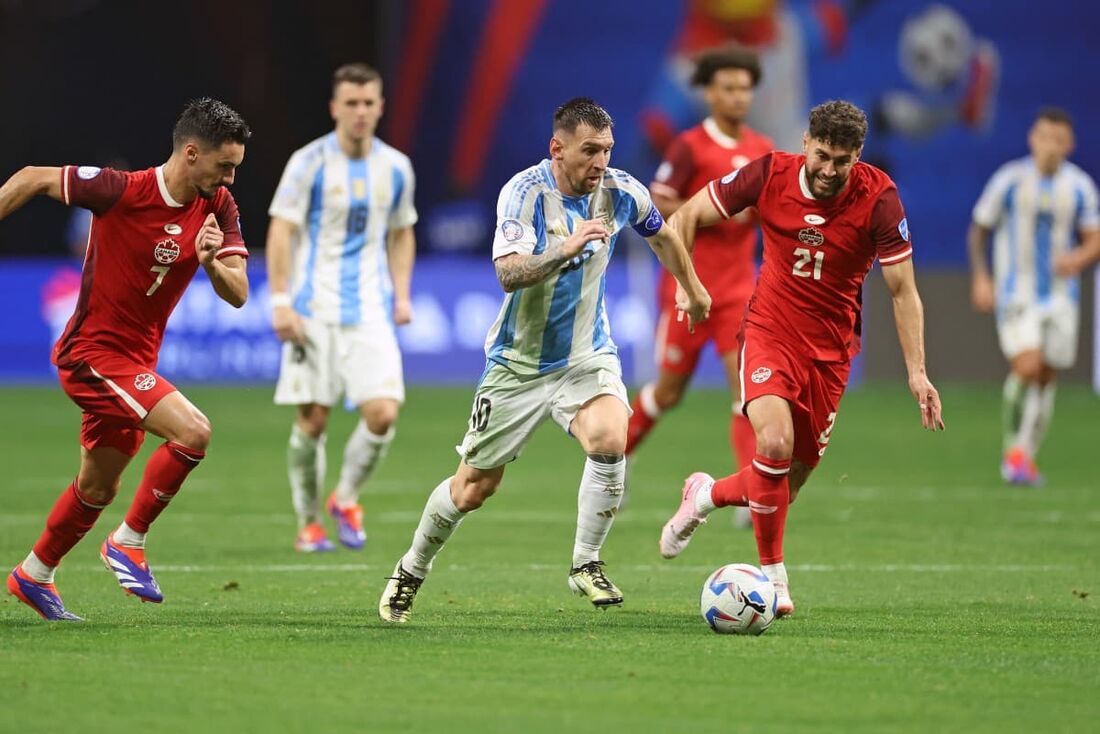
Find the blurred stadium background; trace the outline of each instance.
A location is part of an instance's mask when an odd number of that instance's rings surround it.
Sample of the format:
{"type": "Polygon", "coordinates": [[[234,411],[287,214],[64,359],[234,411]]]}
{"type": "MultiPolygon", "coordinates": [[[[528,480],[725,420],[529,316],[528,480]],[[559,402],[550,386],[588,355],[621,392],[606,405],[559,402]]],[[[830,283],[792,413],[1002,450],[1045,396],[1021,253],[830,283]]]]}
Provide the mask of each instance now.
{"type": "MultiPolygon", "coordinates": [[[[482,339],[500,301],[488,255],[496,193],[512,173],[545,156],[550,112],[570,95],[591,95],[616,117],[616,164],[648,182],[658,161],[653,149],[670,132],[695,123],[699,112],[677,83],[677,62],[699,48],[733,38],[755,46],[765,55],[765,86],[758,92],[756,126],[787,147],[795,146],[808,105],[833,97],[849,98],[867,109],[873,122],[864,158],[887,168],[899,185],[914,234],[918,275],[927,306],[929,371],[937,380],[1001,380],[1004,370],[990,317],[975,315],[968,306],[965,235],[971,208],[987,178],[1003,161],[1026,154],[1025,132],[1041,105],[1062,105],[1076,117],[1079,144],[1073,159],[1094,176],[1100,172],[1100,107],[1091,97],[1090,39],[1080,29],[1100,21],[1100,9],[1063,0],[1045,3],[1041,14],[1026,0],[973,0],[939,3],[916,0],[696,0],[638,3],[627,0],[427,0],[278,4],[197,0],[179,17],[145,3],[62,0],[45,4],[8,0],[0,4],[0,96],[8,113],[0,117],[0,173],[6,176],[26,164],[154,165],[168,155],[168,130],[185,99],[216,95],[240,110],[256,131],[233,191],[241,206],[243,230],[252,249],[253,300],[237,313],[200,287],[191,289],[173,319],[160,367],[182,381],[273,381],[278,347],[270,331],[262,252],[270,198],[289,152],[330,129],[327,101],[332,68],[348,60],[367,60],[384,72],[387,105],[380,136],[412,156],[418,174],[419,258],[414,280],[417,320],[402,332],[409,383],[470,384],[482,370],[482,339]]],[[[71,311],[79,268],[68,243],[81,224],[54,202],[36,201],[0,226],[0,309],[9,325],[0,334],[0,382],[50,382],[49,344],[71,311]]],[[[651,371],[654,259],[634,246],[609,277],[609,309],[628,378],[639,384],[651,371]]],[[[856,377],[897,379],[903,373],[881,278],[875,274],[866,288],[866,351],[856,377]]],[[[1087,383],[1095,365],[1091,284],[1086,284],[1082,356],[1068,379],[1087,383]]],[[[699,375],[702,383],[722,384],[721,370],[712,358],[699,375]]]]}

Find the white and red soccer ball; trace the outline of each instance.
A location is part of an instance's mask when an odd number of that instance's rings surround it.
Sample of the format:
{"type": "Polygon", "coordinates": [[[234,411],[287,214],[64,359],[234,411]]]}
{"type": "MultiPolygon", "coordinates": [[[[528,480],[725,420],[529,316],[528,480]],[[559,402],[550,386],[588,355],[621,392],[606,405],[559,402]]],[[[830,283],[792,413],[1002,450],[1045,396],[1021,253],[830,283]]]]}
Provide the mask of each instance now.
{"type": "Polygon", "coordinates": [[[748,564],[737,563],[722,566],[710,575],[704,584],[701,595],[701,614],[713,631],[723,634],[759,635],[764,633],[775,619],[777,600],[775,588],[770,580],[760,569],[748,564]]]}

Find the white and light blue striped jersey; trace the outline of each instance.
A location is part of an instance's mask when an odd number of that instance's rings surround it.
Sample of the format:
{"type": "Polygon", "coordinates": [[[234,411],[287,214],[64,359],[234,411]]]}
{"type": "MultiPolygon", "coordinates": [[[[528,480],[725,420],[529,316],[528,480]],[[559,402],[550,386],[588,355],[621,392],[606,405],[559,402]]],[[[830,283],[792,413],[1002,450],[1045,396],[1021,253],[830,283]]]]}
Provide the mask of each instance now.
{"type": "Polygon", "coordinates": [[[557,187],[548,159],[516,175],[502,189],[497,204],[497,223],[493,247],[493,260],[511,253],[538,254],[568,238],[577,223],[589,219],[603,219],[612,233],[607,242],[590,242],[583,256],[575,259],[573,264],[539,283],[507,294],[497,319],[487,337],[485,348],[488,361],[501,364],[520,374],[548,373],[575,364],[591,355],[602,352],[617,353],[612,340],[604,300],[606,269],[622,228],[630,226],[647,238],[659,231],[664,222],[644,185],[622,170],[608,168],[599,187],[589,195],[576,197],[564,195],[557,187]]]}
{"type": "Polygon", "coordinates": [[[973,222],[994,232],[994,273],[999,311],[1010,305],[1046,305],[1055,300],[1076,302],[1079,297],[1079,279],[1055,276],[1053,265],[1055,258],[1079,245],[1082,231],[1100,227],[1097,189],[1092,179],[1074,163],[1064,162],[1052,177],[1043,177],[1029,156],[1004,164],[990,179],[973,211],[973,222]]]}
{"type": "Polygon", "coordinates": [[[327,323],[349,325],[392,319],[392,282],[388,266],[386,246],[388,232],[412,226],[418,220],[413,201],[415,177],[408,157],[375,137],[365,158],[350,158],[342,151],[333,132],[297,150],[289,159],[268,213],[299,226],[294,248],[291,293],[295,310],[302,315],[327,323]]]}

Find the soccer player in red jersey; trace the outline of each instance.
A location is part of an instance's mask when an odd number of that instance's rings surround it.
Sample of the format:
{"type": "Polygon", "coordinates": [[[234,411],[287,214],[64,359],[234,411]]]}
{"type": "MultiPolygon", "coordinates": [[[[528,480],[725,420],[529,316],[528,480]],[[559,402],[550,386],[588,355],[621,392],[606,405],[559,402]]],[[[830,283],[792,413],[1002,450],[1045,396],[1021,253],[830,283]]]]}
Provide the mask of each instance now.
{"type": "MultiPolygon", "coordinates": [[[[698,234],[692,254],[697,273],[713,299],[710,318],[690,331],[686,321],[678,320],[675,302],[676,281],[666,272],[662,274],[659,289],[660,312],[656,338],[659,367],[657,380],[644,386],[633,400],[626,453],[630,456],[664,412],[680,403],[706,344],[713,341],[723,361],[733,399],[730,440],[738,466],[748,466],[756,445],[751,423],[742,413],[738,373],[738,333],[754,283],[754,254],[757,238],[756,216],[746,211],[698,234]]],[[[762,77],[756,53],[738,46],[727,46],[704,53],[697,61],[692,84],[702,86],[712,114],[700,124],[682,133],[671,143],[650,187],[654,202],[665,217],[670,217],[688,198],[712,180],[739,169],[773,149],[772,141],[744,124],[752,103],[754,89],[762,77]]]]}
{"type": "Polygon", "coordinates": [[[762,568],[776,586],[779,616],[794,612],[781,547],[788,507],[826,450],[849,374],[850,360],[859,350],[861,291],[864,279],[877,257],[892,296],[896,325],[908,372],[909,387],[920,408],[923,427],[934,431],[944,429],[940,397],[925,373],[923,307],[915,284],[909,228],[894,182],[881,170],[859,161],[867,127],[865,113],[846,101],[830,101],[812,109],[801,155],[775,152],[706,185],[670,221],[687,243],[694,239],[696,227],[712,225],[755,205],[764,234],[764,261],[742,330],[740,378],[746,413],[756,432],[756,449],[751,465],[718,481],[699,471],[686,480],[679,509],[662,530],[659,550],[668,559],[680,554],[697,528],[717,506],[749,506],[762,568]]]}
{"type": "Polygon", "coordinates": [[[203,459],[212,432],[208,419],[154,368],[168,318],[201,264],[218,296],[238,308],[247,300],[246,249],[240,232],[238,209],[226,186],[232,184],[251,130],[237,112],[208,97],[189,103],[174,127],[172,156],[163,165],[134,173],[86,166],[25,167],[0,187],[0,220],[38,194],[92,210],[93,215],[78,304],[51,357],[65,393],[83,410],[79,474],[58,498],[32,551],[8,576],[7,589],[47,620],[81,620],[66,609],[53,583],[59,561],[87,533],[118,492],[120,475],[141,446],[146,430],[166,440],[150,457],[124,522],[101,543],[100,556],[126,592],[146,601],[162,602],[161,592],[144,556],[147,529],[178,491],[190,471],[203,459]]]}

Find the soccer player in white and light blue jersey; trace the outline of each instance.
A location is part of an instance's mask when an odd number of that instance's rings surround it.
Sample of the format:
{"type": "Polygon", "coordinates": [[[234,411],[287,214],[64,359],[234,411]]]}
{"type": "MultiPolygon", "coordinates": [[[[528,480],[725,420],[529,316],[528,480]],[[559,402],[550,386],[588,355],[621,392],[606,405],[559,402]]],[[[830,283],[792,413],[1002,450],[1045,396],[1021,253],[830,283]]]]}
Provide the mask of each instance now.
{"type": "Polygon", "coordinates": [[[1004,452],[1001,475],[1008,483],[1038,486],[1042,481],[1034,460],[1053,413],[1056,371],[1072,366],[1076,357],[1079,317],[1079,273],[1100,257],[1100,218],[1096,185],[1086,173],[1067,159],[1074,146],[1072,119],[1063,110],[1048,108],[1040,112],[1028,135],[1030,156],[1006,163],[991,177],[974,209],[968,240],[972,275],[972,303],[979,312],[995,311],[1001,349],[1012,367],[1004,387],[1004,452]],[[987,264],[987,245],[992,232],[994,245],[992,277],[987,264]]]}
{"type": "Polygon", "coordinates": [[[517,458],[533,432],[549,418],[577,439],[587,456],[578,495],[578,519],[569,580],[570,589],[600,607],[622,604],[622,594],[605,575],[599,553],[618,509],[624,487],[625,451],[629,404],[604,304],[606,269],[622,231],[629,226],[642,235],[683,288],[680,308],[692,323],[705,319],[711,303],[678,236],[666,225],[644,186],[626,173],[608,167],[613,140],[611,116],[591,99],[575,98],[555,110],[549,158],[517,175],[501,190],[493,252],[497,276],[507,296],[486,341],[487,365],[475,395],[469,429],[458,451],[462,457],[455,475],[442,481],[430,495],[410,548],[397,564],[379,603],[381,619],[399,623],[409,620],[412,602],[440,549],[467,513],[477,509],[499,486],[507,463],[517,458]]]}
{"type": "Polygon", "coordinates": [[[296,151],[290,158],[271,205],[267,253],[274,330],[285,346],[274,402],[299,407],[288,445],[289,479],[300,528],[294,546],[304,552],[333,550],[321,521],[318,496],[325,474],[324,440],[329,412],[343,394],[362,416],[347,443],[339,481],[326,503],[326,510],[335,519],[341,543],[356,550],[366,542],[358,493],[384,455],[394,435],[394,426],[404,394],[401,358],[394,327],[411,321],[410,287],[415,248],[414,174],[408,157],[373,136],[383,107],[381,76],[365,64],[348,64],[335,71],[330,109],[336,130],[296,151]]]}

